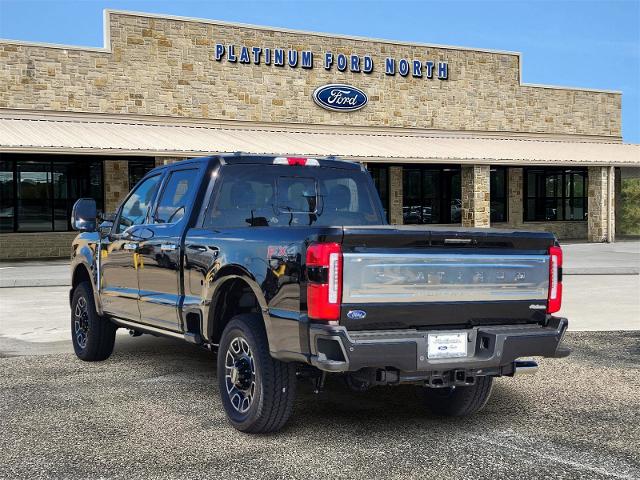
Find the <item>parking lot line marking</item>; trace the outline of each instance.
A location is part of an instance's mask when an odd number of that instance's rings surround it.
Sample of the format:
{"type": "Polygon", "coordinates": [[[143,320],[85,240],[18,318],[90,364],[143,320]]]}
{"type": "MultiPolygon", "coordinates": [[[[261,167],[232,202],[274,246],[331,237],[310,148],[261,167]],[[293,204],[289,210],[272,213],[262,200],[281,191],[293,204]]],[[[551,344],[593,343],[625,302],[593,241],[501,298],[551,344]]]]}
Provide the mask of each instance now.
{"type": "Polygon", "coordinates": [[[629,480],[637,479],[638,472],[632,473],[621,473],[609,470],[602,467],[590,465],[583,461],[575,461],[564,458],[562,456],[545,453],[528,448],[516,446],[512,442],[517,439],[518,435],[511,433],[507,433],[508,441],[499,441],[492,437],[487,437],[479,435],[469,435],[480,441],[485,442],[500,447],[509,449],[537,457],[543,460],[546,460],[575,468],[576,470],[592,472],[615,478],[629,480]]]}

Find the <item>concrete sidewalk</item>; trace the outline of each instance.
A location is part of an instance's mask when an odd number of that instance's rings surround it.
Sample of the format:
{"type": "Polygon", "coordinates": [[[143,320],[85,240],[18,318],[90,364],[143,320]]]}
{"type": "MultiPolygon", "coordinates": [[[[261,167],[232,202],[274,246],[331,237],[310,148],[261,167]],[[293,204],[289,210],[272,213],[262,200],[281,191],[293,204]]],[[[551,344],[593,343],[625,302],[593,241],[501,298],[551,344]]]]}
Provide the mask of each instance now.
{"type": "Polygon", "coordinates": [[[602,243],[570,243],[562,244],[564,258],[563,273],[567,275],[640,275],[640,240],[622,241],[610,244],[602,243]]]}
{"type": "MultiPolygon", "coordinates": [[[[640,240],[622,241],[611,244],[577,243],[567,243],[562,245],[564,254],[564,266],[563,270],[565,275],[640,275],[640,240]]],[[[17,287],[25,287],[66,286],[70,285],[69,261],[64,258],[54,260],[40,260],[17,262],[0,262],[0,288],[17,287]]]]}
{"type": "Polygon", "coordinates": [[[69,260],[65,259],[57,259],[53,260],[40,260],[16,262],[0,262],[0,288],[19,287],[41,287],[64,286],[70,285],[70,275],[69,260]]]}

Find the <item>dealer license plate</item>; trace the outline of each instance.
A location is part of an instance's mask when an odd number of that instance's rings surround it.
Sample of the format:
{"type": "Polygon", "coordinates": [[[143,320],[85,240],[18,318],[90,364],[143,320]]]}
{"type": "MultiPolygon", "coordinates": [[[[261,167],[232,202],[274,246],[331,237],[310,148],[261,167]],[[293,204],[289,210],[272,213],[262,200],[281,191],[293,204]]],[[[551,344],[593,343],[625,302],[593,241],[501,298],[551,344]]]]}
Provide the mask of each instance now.
{"type": "Polygon", "coordinates": [[[450,332],[446,333],[428,334],[428,359],[454,358],[465,357],[467,356],[467,336],[466,332],[455,333],[450,332]]]}

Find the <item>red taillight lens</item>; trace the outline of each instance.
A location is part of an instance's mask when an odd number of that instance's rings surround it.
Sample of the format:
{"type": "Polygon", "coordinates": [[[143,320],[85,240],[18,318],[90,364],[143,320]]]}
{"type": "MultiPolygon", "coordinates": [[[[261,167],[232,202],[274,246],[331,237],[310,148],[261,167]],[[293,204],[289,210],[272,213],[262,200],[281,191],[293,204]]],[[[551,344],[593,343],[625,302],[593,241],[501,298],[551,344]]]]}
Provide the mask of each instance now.
{"type": "Polygon", "coordinates": [[[549,285],[548,296],[547,313],[553,313],[557,312],[561,309],[562,291],[562,264],[563,260],[561,247],[557,246],[549,247],[550,262],[549,265],[549,285]]]}
{"type": "Polygon", "coordinates": [[[315,243],[308,246],[306,257],[307,279],[307,305],[309,318],[316,320],[330,321],[339,319],[342,289],[342,253],[341,246],[337,243],[315,243]]]}

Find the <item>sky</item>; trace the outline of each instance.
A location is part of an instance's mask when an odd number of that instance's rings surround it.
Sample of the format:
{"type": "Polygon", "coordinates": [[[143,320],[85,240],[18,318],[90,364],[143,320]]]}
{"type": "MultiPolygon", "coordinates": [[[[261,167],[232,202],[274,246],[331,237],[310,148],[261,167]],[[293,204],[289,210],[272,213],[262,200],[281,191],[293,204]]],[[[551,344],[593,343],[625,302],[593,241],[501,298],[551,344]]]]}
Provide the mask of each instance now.
{"type": "Polygon", "coordinates": [[[88,0],[0,0],[0,38],[103,47],[103,9],[107,8],[213,19],[303,30],[436,44],[522,52],[523,82],[623,91],[623,138],[625,142],[640,143],[640,0],[571,0],[431,1],[333,0],[261,1],[175,0],[165,1],[131,0],[126,1],[88,0]]]}

